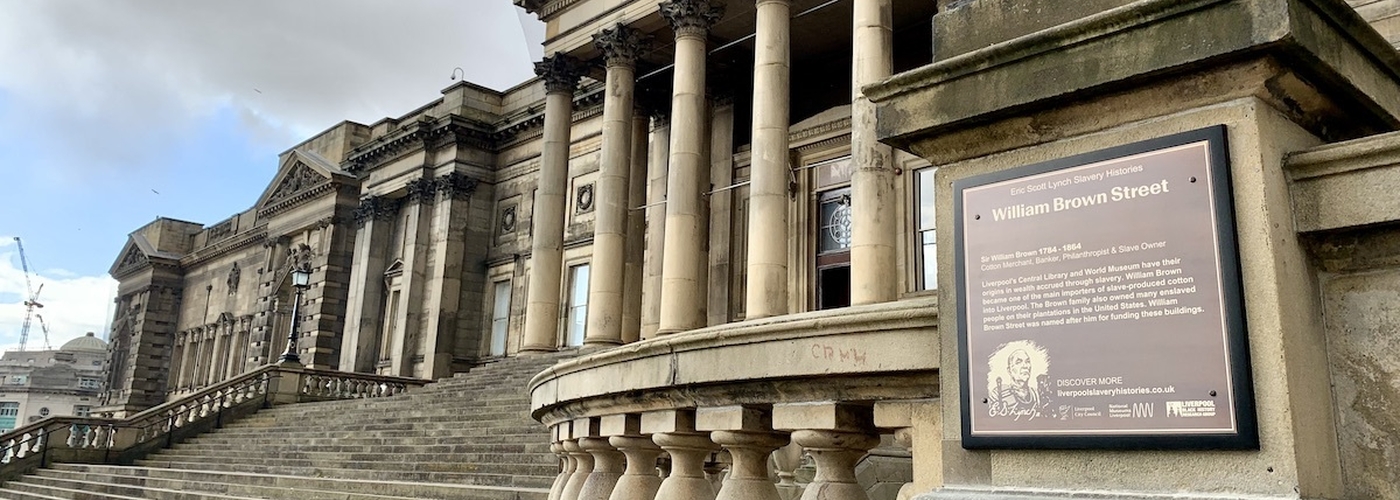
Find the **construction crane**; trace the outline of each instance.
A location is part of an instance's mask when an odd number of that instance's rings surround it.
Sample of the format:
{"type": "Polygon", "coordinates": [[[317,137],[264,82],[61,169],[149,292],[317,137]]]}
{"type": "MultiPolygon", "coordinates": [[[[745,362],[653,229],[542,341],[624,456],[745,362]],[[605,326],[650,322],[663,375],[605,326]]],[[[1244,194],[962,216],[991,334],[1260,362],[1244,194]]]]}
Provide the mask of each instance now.
{"type": "Polygon", "coordinates": [[[36,313],[35,316],[38,320],[42,331],[44,336],[44,342],[45,350],[52,350],[52,348],[49,337],[49,328],[44,320],[42,315],[36,313]]]}
{"type": "MultiPolygon", "coordinates": [[[[23,303],[26,309],[25,318],[22,327],[19,342],[19,350],[24,351],[26,347],[28,334],[32,318],[35,314],[35,309],[42,309],[44,306],[37,300],[43,288],[42,282],[37,289],[33,288],[31,281],[29,269],[20,237],[15,237],[14,240],[17,246],[24,274],[26,285],[26,289],[29,294],[23,303]]],[[[47,334],[45,331],[46,342],[47,344],[47,334]]]]}

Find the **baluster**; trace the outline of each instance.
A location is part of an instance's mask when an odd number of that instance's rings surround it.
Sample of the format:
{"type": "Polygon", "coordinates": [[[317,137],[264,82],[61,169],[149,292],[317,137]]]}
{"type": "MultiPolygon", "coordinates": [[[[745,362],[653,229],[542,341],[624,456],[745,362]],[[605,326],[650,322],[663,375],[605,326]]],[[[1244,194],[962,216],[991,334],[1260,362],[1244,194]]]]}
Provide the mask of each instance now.
{"type": "Polygon", "coordinates": [[[613,447],[601,432],[601,418],[593,417],[575,420],[575,433],[578,437],[578,444],[581,449],[592,456],[594,465],[591,472],[582,485],[578,496],[579,500],[608,500],[623,472],[623,455],[613,447]]]}
{"type": "Polygon", "coordinates": [[[880,438],[875,431],[871,407],[831,402],[833,403],[775,405],[772,422],[776,428],[792,431],[792,440],[805,448],[816,463],[816,475],[803,494],[802,500],[869,500],[866,492],[856,481],[855,466],[868,451],[879,444],[880,438]]]}
{"type": "Polygon", "coordinates": [[[780,500],[779,492],[769,477],[768,468],[769,457],[775,450],[787,444],[789,440],[787,434],[773,431],[771,413],[764,407],[726,406],[713,408],[703,408],[697,411],[697,426],[699,430],[711,431],[711,439],[728,451],[732,465],[717,494],[718,500],[780,500]]]}
{"type": "Polygon", "coordinates": [[[17,441],[12,437],[4,443],[5,448],[3,456],[0,456],[0,463],[3,463],[7,464],[11,462],[16,452],[17,441]]]}
{"type": "Polygon", "coordinates": [[[611,415],[602,417],[602,426],[603,434],[609,437],[609,443],[626,456],[626,471],[619,479],[608,500],[653,500],[662,480],[657,473],[656,461],[662,450],[654,444],[650,437],[642,434],[640,430],[640,414],[625,414],[623,415],[611,415]]]}
{"type": "Polygon", "coordinates": [[[705,460],[719,448],[710,438],[708,434],[695,430],[695,409],[681,409],[647,412],[642,415],[642,432],[652,434],[653,441],[671,456],[671,472],[663,481],[656,495],[660,499],[714,500],[716,492],[710,482],[705,478],[704,469],[705,460]]]}
{"type": "Polygon", "coordinates": [[[66,446],[70,448],[78,448],[80,439],[79,438],[80,430],[79,432],[80,427],[78,424],[74,423],[69,425],[69,436],[65,443],[66,446]]]}

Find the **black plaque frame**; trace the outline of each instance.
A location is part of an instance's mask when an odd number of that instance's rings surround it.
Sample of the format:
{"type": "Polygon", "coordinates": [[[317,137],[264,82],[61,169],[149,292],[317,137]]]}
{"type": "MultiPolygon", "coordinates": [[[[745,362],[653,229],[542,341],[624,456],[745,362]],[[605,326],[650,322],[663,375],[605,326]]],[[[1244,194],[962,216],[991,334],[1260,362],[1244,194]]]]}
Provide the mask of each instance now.
{"type": "Polygon", "coordinates": [[[959,358],[962,447],[971,449],[1259,449],[1258,426],[1248,343],[1234,211],[1226,126],[1218,125],[1073,156],[956,180],[953,184],[955,285],[959,358]],[[1217,237],[1226,337],[1236,428],[1235,433],[1083,434],[975,435],[972,430],[967,299],[966,294],[967,277],[964,232],[964,190],[980,186],[1203,141],[1207,143],[1217,237]]]}

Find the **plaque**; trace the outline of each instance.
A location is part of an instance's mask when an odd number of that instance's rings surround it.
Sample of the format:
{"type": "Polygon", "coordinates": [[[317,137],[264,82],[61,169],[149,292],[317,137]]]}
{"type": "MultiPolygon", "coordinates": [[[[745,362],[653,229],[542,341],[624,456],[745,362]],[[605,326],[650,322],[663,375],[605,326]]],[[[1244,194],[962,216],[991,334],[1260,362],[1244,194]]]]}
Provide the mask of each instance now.
{"type": "Polygon", "coordinates": [[[1258,437],[1244,318],[1225,129],[1219,126],[959,180],[954,183],[955,255],[963,446],[969,448],[1258,449],[1258,437]]]}

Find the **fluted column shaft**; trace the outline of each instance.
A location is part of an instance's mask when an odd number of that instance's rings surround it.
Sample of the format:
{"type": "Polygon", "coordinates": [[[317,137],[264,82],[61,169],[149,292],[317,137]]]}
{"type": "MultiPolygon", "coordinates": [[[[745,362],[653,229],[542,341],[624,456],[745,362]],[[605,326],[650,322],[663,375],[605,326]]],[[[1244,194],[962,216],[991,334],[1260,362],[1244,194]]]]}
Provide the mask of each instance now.
{"type": "Polygon", "coordinates": [[[194,341],[196,336],[190,331],[185,337],[178,383],[181,388],[188,387],[191,383],[196,366],[195,356],[198,350],[197,345],[194,341]]]}
{"type": "Polygon", "coordinates": [[[604,52],[606,61],[606,90],[603,108],[602,151],[597,183],[596,213],[585,344],[622,344],[623,293],[625,284],[625,267],[627,243],[627,222],[632,151],[631,145],[635,79],[635,61],[645,43],[639,32],[618,24],[613,28],[604,30],[594,38],[595,44],[604,52]]]}
{"type": "Polygon", "coordinates": [[[892,301],[897,295],[898,272],[896,244],[901,205],[894,192],[894,161],[891,147],[877,141],[875,106],[860,92],[862,86],[883,80],[892,74],[892,23],[891,0],[853,0],[853,48],[852,155],[853,166],[852,181],[851,300],[854,305],[892,301]]]}
{"type": "Polygon", "coordinates": [[[562,249],[568,176],[568,165],[573,105],[573,92],[578,80],[578,65],[573,59],[563,55],[552,55],[536,65],[536,72],[545,78],[547,88],[540,169],[531,218],[533,227],[531,264],[522,351],[537,352],[556,350],[558,342],[557,331],[560,299],[562,263],[562,249]]]}
{"type": "Polygon", "coordinates": [[[649,437],[633,436],[614,436],[609,439],[609,443],[616,448],[625,456],[626,468],[625,472],[619,479],[608,500],[650,500],[654,499],[662,481],[656,471],[656,460],[662,451],[649,437]]]}
{"type": "Polygon", "coordinates": [[[868,451],[879,444],[879,436],[875,434],[826,430],[797,430],[792,433],[792,440],[802,446],[812,456],[816,466],[816,475],[802,495],[801,500],[869,500],[865,490],[858,484],[855,473],[855,468],[860,459],[864,457],[868,451]]]}
{"type": "Polygon", "coordinates": [[[706,63],[706,34],[709,27],[720,17],[721,9],[702,0],[677,0],[660,4],[662,14],[670,22],[675,32],[675,52],[670,159],[667,192],[665,239],[665,255],[662,271],[659,335],[691,330],[705,325],[703,311],[706,298],[700,295],[702,248],[706,245],[702,223],[705,219],[700,193],[700,181],[710,166],[704,164],[706,102],[705,97],[706,63]]]}
{"type": "Polygon", "coordinates": [[[653,435],[653,441],[670,455],[671,461],[670,473],[662,482],[656,495],[656,500],[716,500],[716,492],[704,473],[705,462],[709,455],[718,448],[706,434],[678,433],[658,433],[653,435]]]}
{"type": "Polygon", "coordinates": [[[790,0],[758,0],[755,45],[751,182],[750,186],[747,267],[746,318],[753,319],[786,314],[788,305],[788,213],[789,155],[790,0]]]}

